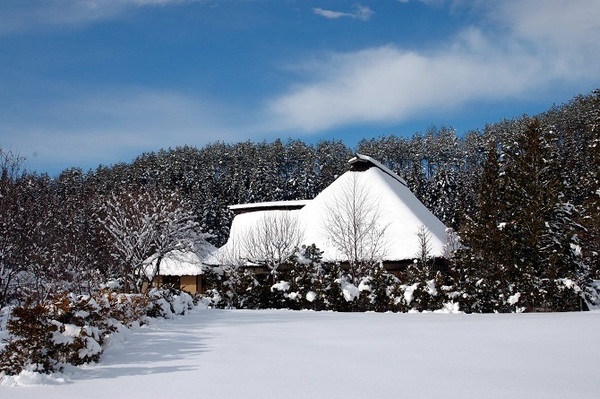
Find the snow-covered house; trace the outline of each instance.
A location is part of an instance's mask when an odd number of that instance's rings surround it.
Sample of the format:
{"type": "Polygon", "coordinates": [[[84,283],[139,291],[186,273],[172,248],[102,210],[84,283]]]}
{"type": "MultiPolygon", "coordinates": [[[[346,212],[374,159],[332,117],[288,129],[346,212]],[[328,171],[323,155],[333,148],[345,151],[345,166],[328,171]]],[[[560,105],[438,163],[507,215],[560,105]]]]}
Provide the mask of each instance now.
{"type": "MultiPolygon", "coordinates": [[[[358,154],[349,161],[350,170],[339,177],[312,200],[271,202],[229,206],[234,215],[228,242],[216,252],[216,257],[222,264],[235,259],[249,266],[260,266],[261,260],[249,252],[249,245],[244,245],[248,238],[257,234],[257,227],[267,219],[278,221],[284,220],[295,225],[301,232],[300,244],[310,245],[314,244],[323,251],[323,261],[347,263],[349,250],[344,248],[354,237],[346,238],[346,242],[339,242],[348,229],[363,229],[350,234],[361,235],[369,248],[350,249],[360,253],[356,255],[379,257],[388,270],[399,269],[423,253],[424,246],[429,258],[443,258],[446,242],[446,226],[425,207],[408,188],[405,181],[388,168],[369,156],[358,154]]],[[[280,227],[274,234],[280,238],[285,234],[280,227]]]]}
{"type": "Polygon", "coordinates": [[[192,251],[185,251],[175,250],[168,253],[161,258],[158,268],[157,267],[158,258],[154,256],[148,259],[145,263],[145,267],[144,272],[154,287],[159,287],[163,285],[171,285],[193,294],[204,292],[204,285],[203,278],[206,268],[211,267],[204,264],[203,261],[198,254],[192,251]]]}

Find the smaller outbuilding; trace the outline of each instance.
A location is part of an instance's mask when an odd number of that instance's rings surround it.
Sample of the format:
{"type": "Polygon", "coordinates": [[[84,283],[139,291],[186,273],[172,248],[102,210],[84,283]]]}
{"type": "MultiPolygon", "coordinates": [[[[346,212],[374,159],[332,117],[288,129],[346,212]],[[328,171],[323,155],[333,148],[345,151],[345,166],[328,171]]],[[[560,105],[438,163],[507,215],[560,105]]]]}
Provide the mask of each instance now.
{"type": "Polygon", "coordinates": [[[157,288],[166,285],[171,285],[192,294],[203,293],[206,285],[204,276],[206,271],[213,267],[205,265],[199,255],[192,251],[173,250],[165,255],[158,261],[158,257],[154,256],[150,258],[146,261],[145,273],[147,277],[151,282],[152,286],[157,288]]]}

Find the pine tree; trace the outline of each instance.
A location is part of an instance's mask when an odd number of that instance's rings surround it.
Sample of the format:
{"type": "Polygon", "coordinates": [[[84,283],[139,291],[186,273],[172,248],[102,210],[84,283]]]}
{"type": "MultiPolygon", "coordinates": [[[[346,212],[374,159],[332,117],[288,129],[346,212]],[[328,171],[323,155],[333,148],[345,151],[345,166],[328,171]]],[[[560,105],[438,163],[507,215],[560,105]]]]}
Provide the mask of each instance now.
{"type": "Polygon", "coordinates": [[[476,195],[476,212],[468,220],[461,234],[464,246],[457,254],[455,260],[456,264],[454,276],[463,310],[470,312],[488,312],[504,310],[501,299],[506,293],[507,271],[510,267],[510,260],[506,257],[510,251],[504,230],[506,226],[506,213],[503,189],[501,181],[501,167],[496,145],[492,141],[488,148],[488,154],[476,195]]]}
{"type": "Polygon", "coordinates": [[[520,302],[528,309],[570,310],[579,306],[574,290],[562,290],[562,292],[547,288],[555,286],[558,279],[568,279],[579,285],[585,284],[587,278],[586,273],[581,267],[575,252],[578,227],[573,220],[573,214],[576,210],[574,205],[565,202],[564,190],[560,176],[560,165],[557,160],[556,145],[552,130],[544,129],[539,120],[534,119],[508,152],[509,162],[506,171],[506,194],[508,217],[505,231],[510,241],[511,264],[514,268],[512,275],[516,293],[520,293],[520,302]],[[565,306],[565,296],[573,296],[565,306]],[[564,304],[559,307],[558,302],[564,304]]]}

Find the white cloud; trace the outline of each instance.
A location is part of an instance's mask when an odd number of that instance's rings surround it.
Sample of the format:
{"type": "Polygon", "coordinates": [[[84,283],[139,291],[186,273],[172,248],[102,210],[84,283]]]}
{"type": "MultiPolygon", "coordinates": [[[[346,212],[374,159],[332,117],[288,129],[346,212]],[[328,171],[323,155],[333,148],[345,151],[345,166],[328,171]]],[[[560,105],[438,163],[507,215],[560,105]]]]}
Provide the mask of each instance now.
{"type": "Polygon", "coordinates": [[[374,12],[368,7],[358,4],[354,4],[353,8],[351,12],[343,12],[323,9],[321,8],[313,8],[313,12],[317,15],[330,19],[336,19],[344,17],[366,21],[370,19],[374,12]]]}
{"type": "Polygon", "coordinates": [[[480,57],[474,54],[446,52],[440,52],[434,56],[411,51],[403,51],[393,45],[346,54],[332,55],[326,69],[337,69],[336,76],[325,76],[280,98],[272,104],[272,111],[295,128],[311,131],[317,131],[348,124],[366,122],[397,122],[432,111],[448,110],[474,99],[491,99],[496,96],[516,95],[527,86],[527,81],[533,78],[538,68],[531,66],[522,68],[526,63],[515,58],[511,64],[504,63],[500,57],[480,57]]]}
{"type": "Polygon", "coordinates": [[[346,53],[332,53],[301,77],[305,83],[295,87],[270,103],[270,112],[282,127],[310,132],[323,130],[359,122],[373,122],[400,123],[414,117],[434,114],[462,108],[474,102],[527,97],[530,93],[540,90],[550,91],[550,85],[562,82],[598,81],[598,70],[600,63],[600,46],[596,38],[600,36],[600,1],[578,0],[565,9],[564,4],[557,0],[506,1],[478,3],[477,7],[484,7],[480,25],[466,28],[451,39],[428,51],[398,47],[393,44],[346,53]]]}
{"type": "Polygon", "coordinates": [[[320,8],[313,8],[313,12],[318,15],[329,19],[336,19],[342,17],[347,17],[352,15],[350,14],[345,12],[341,12],[329,10],[327,10],[320,8]]]}
{"type": "Polygon", "coordinates": [[[541,77],[554,75],[554,78],[569,80],[588,79],[594,75],[598,81],[600,66],[600,43],[597,39],[600,35],[600,2],[593,0],[571,0],[567,8],[562,0],[509,0],[497,3],[493,8],[487,2],[482,6],[486,14],[486,22],[499,27],[500,34],[506,35],[508,42],[520,47],[521,51],[528,53],[530,57],[541,60],[545,63],[541,77]]]}

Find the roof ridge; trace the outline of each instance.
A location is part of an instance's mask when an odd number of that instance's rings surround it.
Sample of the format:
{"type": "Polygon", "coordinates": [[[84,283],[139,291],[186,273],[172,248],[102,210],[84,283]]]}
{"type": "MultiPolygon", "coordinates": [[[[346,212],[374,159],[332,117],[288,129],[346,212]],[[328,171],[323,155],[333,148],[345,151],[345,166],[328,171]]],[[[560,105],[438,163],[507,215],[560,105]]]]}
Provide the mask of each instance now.
{"type": "Polygon", "coordinates": [[[405,186],[407,186],[407,182],[390,169],[385,166],[381,163],[373,158],[367,155],[356,153],[354,157],[347,162],[352,165],[358,163],[370,163],[371,165],[376,167],[405,186]]]}

